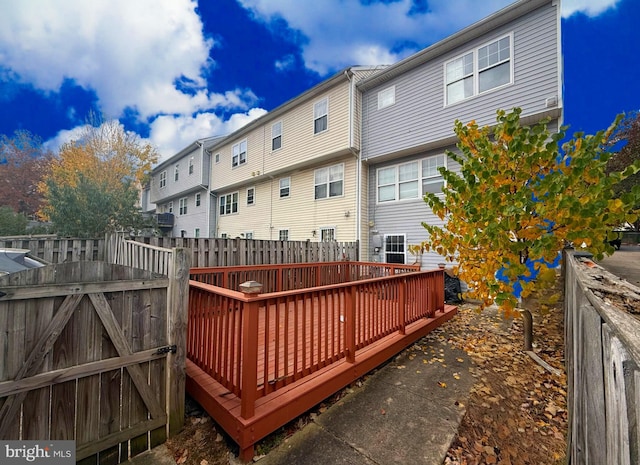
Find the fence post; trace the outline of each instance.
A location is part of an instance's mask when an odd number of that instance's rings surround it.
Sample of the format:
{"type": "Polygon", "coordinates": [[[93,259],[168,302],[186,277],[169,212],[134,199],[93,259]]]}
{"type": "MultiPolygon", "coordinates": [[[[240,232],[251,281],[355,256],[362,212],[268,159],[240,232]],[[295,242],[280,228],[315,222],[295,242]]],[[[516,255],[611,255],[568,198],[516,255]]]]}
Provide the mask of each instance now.
{"type": "Polygon", "coordinates": [[[167,385],[167,394],[168,436],[172,436],[178,433],[183,427],[185,410],[185,380],[186,346],[188,311],[190,256],[185,248],[174,248],[171,255],[172,259],[169,266],[169,286],[167,294],[167,327],[168,345],[176,345],[176,354],[168,354],[167,385]]]}
{"type": "Polygon", "coordinates": [[[405,335],[406,333],[406,320],[407,322],[406,313],[406,303],[407,301],[406,296],[407,280],[408,279],[404,278],[398,281],[399,285],[398,292],[398,305],[399,313],[398,311],[400,328],[399,330],[400,334],[405,335]]]}
{"type": "Polygon", "coordinates": [[[355,323],[356,313],[355,309],[356,305],[354,291],[355,285],[350,285],[345,288],[345,313],[344,317],[345,321],[345,338],[347,354],[346,360],[350,363],[355,363],[356,343],[356,325],[355,323]]]}
{"type": "MultiPolygon", "coordinates": [[[[257,373],[258,351],[258,322],[259,300],[253,299],[243,303],[242,308],[242,347],[241,382],[241,418],[248,419],[255,415],[255,403],[257,396],[257,373]]],[[[250,299],[262,292],[262,284],[252,281],[241,283],[240,290],[245,297],[250,299]]],[[[264,357],[268,357],[267,353],[264,357]]]]}

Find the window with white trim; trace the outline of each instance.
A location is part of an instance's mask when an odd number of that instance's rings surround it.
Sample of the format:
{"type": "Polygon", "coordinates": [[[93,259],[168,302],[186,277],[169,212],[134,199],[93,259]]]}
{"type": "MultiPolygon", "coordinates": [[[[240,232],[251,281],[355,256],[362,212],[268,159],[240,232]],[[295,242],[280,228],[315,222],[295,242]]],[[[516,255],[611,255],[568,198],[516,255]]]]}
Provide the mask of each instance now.
{"type": "Polygon", "coordinates": [[[234,192],[236,193],[231,193],[226,195],[222,195],[219,199],[219,213],[221,216],[236,213],[238,212],[238,192],[234,192]]]}
{"type": "Polygon", "coordinates": [[[512,71],[513,64],[512,57],[512,35],[507,35],[491,42],[450,61],[445,64],[445,83],[446,105],[451,104],[513,82],[512,71]]]}
{"type": "Polygon", "coordinates": [[[444,185],[444,179],[438,168],[442,167],[446,168],[446,157],[443,153],[438,155],[432,156],[422,160],[422,194],[431,193],[441,193],[444,185]]]}
{"type": "Polygon", "coordinates": [[[282,121],[272,124],[272,134],[271,138],[272,142],[272,146],[271,150],[274,151],[280,149],[282,145],[282,121]]]}
{"type": "Polygon", "coordinates": [[[184,198],[179,199],[179,215],[186,215],[187,213],[187,208],[188,200],[186,197],[184,198]]]}
{"type": "Polygon", "coordinates": [[[279,240],[282,241],[288,241],[289,239],[289,230],[287,229],[283,229],[279,230],[279,240]]]}
{"type": "Polygon", "coordinates": [[[392,86],[378,92],[378,109],[381,109],[391,105],[395,104],[395,86],[392,86]]]}
{"type": "Polygon", "coordinates": [[[179,164],[176,164],[174,170],[174,182],[177,182],[179,179],[179,164]]]}
{"type": "Polygon", "coordinates": [[[218,154],[215,154],[214,159],[216,164],[218,164],[220,161],[220,153],[216,153],[218,154]]]}
{"type": "Polygon", "coordinates": [[[235,167],[247,163],[247,141],[246,139],[232,146],[232,167],[235,167]]]}
{"type": "Polygon", "coordinates": [[[196,193],[195,196],[195,206],[198,207],[201,205],[201,195],[200,193],[196,193]]]}
{"type": "Polygon", "coordinates": [[[253,239],[253,231],[248,231],[244,232],[244,238],[247,239],[253,239]]]}
{"type": "Polygon", "coordinates": [[[393,263],[404,264],[406,257],[406,238],[404,234],[398,235],[384,235],[384,243],[385,263],[393,263]]]}
{"type": "Polygon", "coordinates": [[[332,197],[343,196],[344,170],[344,164],[338,164],[328,167],[321,168],[315,170],[314,175],[315,192],[314,197],[316,199],[322,199],[332,197]]]}
{"type": "Polygon", "coordinates": [[[168,211],[169,213],[173,213],[173,202],[169,202],[168,205],[168,211]]]}
{"type": "Polygon", "coordinates": [[[192,157],[189,161],[188,166],[188,174],[191,175],[194,173],[194,161],[192,157]]]}
{"type": "Polygon", "coordinates": [[[246,195],[246,201],[247,205],[254,205],[255,203],[255,189],[256,188],[252,187],[251,188],[247,188],[246,195]]]}
{"type": "Polygon", "coordinates": [[[194,232],[194,236],[195,238],[199,238],[200,236],[200,228],[195,228],[194,232]]]}
{"type": "Polygon", "coordinates": [[[438,169],[446,166],[446,155],[438,154],[427,158],[389,167],[377,169],[377,199],[379,203],[399,200],[418,199],[427,192],[440,193],[444,184],[444,180],[438,169]]]}
{"type": "Polygon", "coordinates": [[[336,239],[335,227],[321,227],[320,230],[320,238],[321,242],[328,242],[335,241],[336,239]]]}
{"type": "Polygon", "coordinates": [[[290,196],[290,177],[286,177],[288,178],[281,178],[279,181],[279,197],[282,198],[286,198],[290,196]]]}
{"type": "Polygon", "coordinates": [[[166,170],[164,171],[162,171],[159,176],[159,188],[161,188],[161,189],[166,187],[166,182],[167,174],[166,170]]]}
{"type": "Polygon", "coordinates": [[[325,131],[328,129],[328,98],[324,98],[314,104],[314,135],[325,131]]]}

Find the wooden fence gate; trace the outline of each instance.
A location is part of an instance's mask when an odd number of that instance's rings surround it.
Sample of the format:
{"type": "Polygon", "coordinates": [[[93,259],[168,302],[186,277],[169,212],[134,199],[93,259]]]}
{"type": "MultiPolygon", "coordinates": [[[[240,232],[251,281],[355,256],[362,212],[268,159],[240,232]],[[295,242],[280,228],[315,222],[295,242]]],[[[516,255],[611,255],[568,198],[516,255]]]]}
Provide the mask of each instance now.
{"type": "Polygon", "coordinates": [[[148,271],[100,262],[75,262],[43,267],[0,277],[0,439],[41,440],[76,440],[76,460],[82,463],[116,464],[165,441],[166,437],[181,428],[184,416],[184,365],[188,268],[177,265],[187,254],[178,252],[169,276],[153,275],[148,271]]]}

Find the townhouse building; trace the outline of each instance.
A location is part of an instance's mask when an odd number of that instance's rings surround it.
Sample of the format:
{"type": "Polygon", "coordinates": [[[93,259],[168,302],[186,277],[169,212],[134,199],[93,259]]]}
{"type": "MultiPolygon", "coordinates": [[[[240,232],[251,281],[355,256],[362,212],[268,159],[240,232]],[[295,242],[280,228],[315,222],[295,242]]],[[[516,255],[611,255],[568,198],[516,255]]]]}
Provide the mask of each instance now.
{"type": "Polygon", "coordinates": [[[408,246],[429,239],[421,223],[441,224],[423,200],[425,192],[440,192],[444,182],[437,168],[443,166],[458,172],[460,167],[444,154],[446,150],[456,150],[456,138],[453,131],[455,119],[466,123],[474,119],[481,126],[495,124],[496,109],[522,108],[521,120],[527,125],[550,117],[549,130],[556,130],[562,124],[563,108],[563,92],[560,11],[560,2],[553,0],[523,0],[515,3],[439,42],[359,82],[356,88],[362,93],[362,136],[361,159],[369,178],[361,183],[368,199],[366,212],[367,228],[362,231],[361,244],[365,247],[364,258],[372,261],[412,263],[419,259],[423,268],[434,268],[443,259],[435,253],[415,257],[408,253],[408,246]]]}
{"type": "Polygon", "coordinates": [[[221,135],[197,140],[170,158],[165,160],[152,170],[150,183],[142,194],[143,208],[154,209],[160,231],[165,235],[172,237],[212,237],[215,230],[216,212],[216,206],[210,194],[210,186],[212,173],[210,155],[207,149],[224,138],[221,135]]]}
{"type": "Polygon", "coordinates": [[[354,241],[358,239],[367,220],[363,217],[367,176],[361,171],[360,154],[360,97],[355,87],[358,81],[379,71],[381,67],[352,67],[342,71],[228,136],[207,150],[211,155],[213,173],[211,191],[217,202],[215,237],[236,237],[267,240],[354,241]]]}

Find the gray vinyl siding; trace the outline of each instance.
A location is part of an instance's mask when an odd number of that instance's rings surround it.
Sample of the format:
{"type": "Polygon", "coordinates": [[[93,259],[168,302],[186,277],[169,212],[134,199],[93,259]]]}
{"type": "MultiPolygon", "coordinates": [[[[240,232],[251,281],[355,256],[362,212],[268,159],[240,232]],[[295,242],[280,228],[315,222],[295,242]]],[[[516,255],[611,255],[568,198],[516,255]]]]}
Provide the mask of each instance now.
{"type": "Polygon", "coordinates": [[[562,105],[559,54],[557,8],[550,3],[471,41],[449,52],[379,85],[363,92],[362,150],[363,158],[369,160],[395,153],[419,150],[421,146],[454,137],[453,129],[456,118],[464,122],[475,120],[481,125],[495,124],[496,109],[509,110],[516,106],[523,108],[523,116],[542,114],[549,111],[545,101],[550,98],[558,99],[556,109],[562,105]],[[444,65],[450,60],[508,34],[512,34],[513,83],[450,105],[445,105],[444,65]],[[377,92],[395,84],[396,93],[395,104],[381,110],[377,109],[377,92]]]}

